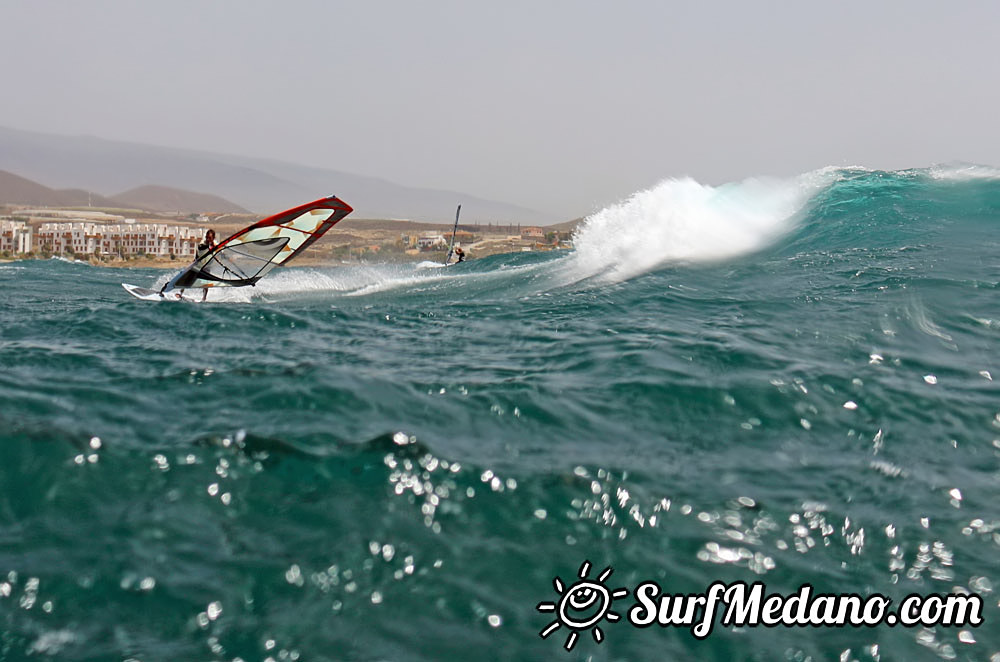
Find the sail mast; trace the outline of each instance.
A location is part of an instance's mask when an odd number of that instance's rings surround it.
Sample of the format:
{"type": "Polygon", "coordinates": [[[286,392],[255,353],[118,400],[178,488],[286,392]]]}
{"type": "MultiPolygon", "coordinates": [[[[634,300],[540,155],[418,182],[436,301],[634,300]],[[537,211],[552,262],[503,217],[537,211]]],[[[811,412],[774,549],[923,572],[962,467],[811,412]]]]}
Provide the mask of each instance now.
{"type": "Polygon", "coordinates": [[[444,264],[448,265],[452,256],[457,228],[459,221],[459,217],[461,208],[461,204],[459,204],[456,211],[455,223],[454,224],[453,231],[447,255],[444,264]]]}

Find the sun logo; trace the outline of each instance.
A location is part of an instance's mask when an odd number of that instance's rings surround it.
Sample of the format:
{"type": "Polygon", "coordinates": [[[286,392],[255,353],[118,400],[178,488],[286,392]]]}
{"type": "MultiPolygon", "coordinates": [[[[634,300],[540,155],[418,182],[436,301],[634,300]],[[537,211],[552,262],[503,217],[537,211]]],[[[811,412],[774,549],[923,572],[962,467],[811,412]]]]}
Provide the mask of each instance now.
{"type": "Polygon", "coordinates": [[[554,612],[557,619],[548,624],[538,635],[544,640],[561,626],[566,626],[570,631],[565,643],[565,650],[570,651],[574,647],[580,632],[592,628],[593,639],[599,644],[604,640],[604,633],[597,624],[603,619],[616,623],[620,618],[619,614],[610,610],[614,600],[628,595],[627,588],[620,588],[612,591],[603,583],[614,571],[609,566],[594,580],[587,579],[591,562],[584,561],[579,570],[578,576],[580,579],[567,588],[558,576],[554,578],[553,585],[560,598],[558,602],[540,602],[536,608],[539,612],[554,612]]]}

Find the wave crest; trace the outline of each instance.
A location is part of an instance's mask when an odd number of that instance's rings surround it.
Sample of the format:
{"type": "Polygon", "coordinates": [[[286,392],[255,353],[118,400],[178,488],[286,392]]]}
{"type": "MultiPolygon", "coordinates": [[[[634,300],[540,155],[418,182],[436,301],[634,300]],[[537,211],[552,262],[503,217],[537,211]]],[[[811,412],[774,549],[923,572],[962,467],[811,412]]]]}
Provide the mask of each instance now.
{"type": "Polygon", "coordinates": [[[664,180],[652,188],[635,193],[627,200],[606,208],[587,218],[574,236],[576,250],[572,258],[572,268],[577,279],[596,277],[613,281],[626,280],[669,263],[689,263],[722,260],[753,252],[773,242],[793,227],[796,215],[814,194],[839,176],[836,169],[828,168],[789,179],[753,178],[716,187],[701,184],[690,178],[664,180]]]}

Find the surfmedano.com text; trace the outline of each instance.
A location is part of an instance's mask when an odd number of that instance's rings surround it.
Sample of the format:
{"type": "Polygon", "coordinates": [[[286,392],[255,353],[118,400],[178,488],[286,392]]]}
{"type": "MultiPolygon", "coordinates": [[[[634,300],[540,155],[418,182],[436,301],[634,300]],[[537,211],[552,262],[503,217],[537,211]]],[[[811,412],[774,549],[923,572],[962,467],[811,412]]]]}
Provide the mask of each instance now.
{"type": "Polygon", "coordinates": [[[657,582],[649,581],[638,585],[634,591],[635,603],[627,612],[630,624],[641,628],[656,624],[665,627],[689,627],[696,639],[704,639],[712,633],[717,613],[721,615],[720,622],[723,627],[786,626],[845,627],[906,626],[979,626],[982,622],[983,599],[978,594],[911,594],[902,599],[896,609],[890,609],[892,599],[877,593],[864,597],[854,593],[832,594],[817,594],[811,584],[803,584],[793,595],[765,594],[765,585],[759,581],[750,585],[741,581],[730,584],[714,581],[703,594],[664,594],[657,582]]]}

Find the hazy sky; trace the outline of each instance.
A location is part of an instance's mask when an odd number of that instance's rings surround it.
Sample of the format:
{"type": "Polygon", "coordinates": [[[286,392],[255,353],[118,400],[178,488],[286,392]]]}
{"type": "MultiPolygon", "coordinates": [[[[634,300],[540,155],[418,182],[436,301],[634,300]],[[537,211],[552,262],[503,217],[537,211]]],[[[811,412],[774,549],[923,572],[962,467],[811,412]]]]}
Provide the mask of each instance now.
{"type": "Polygon", "coordinates": [[[1000,166],[1000,3],[992,1],[670,2],[666,0],[558,1],[317,0],[280,2],[191,0],[107,1],[0,0],[1,126],[266,157],[376,176],[409,186],[449,189],[531,207],[569,218],[588,213],[668,177],[689,175],[708,184],[763,174],[790,175],[828,165],[904,168],[957,160],[1000,166]]]}

